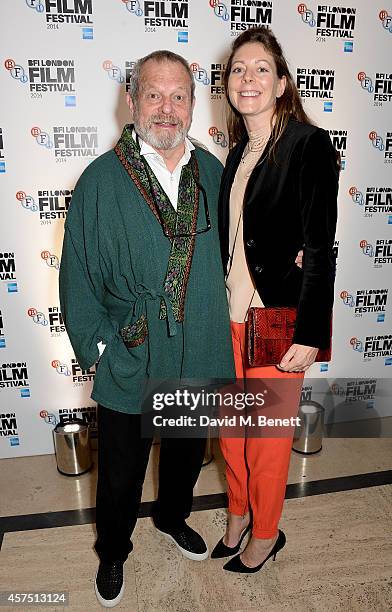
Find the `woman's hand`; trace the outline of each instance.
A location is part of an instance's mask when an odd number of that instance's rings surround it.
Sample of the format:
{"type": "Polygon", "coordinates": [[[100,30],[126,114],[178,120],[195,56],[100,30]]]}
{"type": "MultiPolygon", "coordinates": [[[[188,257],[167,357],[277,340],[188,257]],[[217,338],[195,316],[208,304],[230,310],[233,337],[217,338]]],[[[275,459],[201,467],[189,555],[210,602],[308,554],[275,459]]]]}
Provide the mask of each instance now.
{"type": "Polygon", "coordinates": [[[300,372],[305,371],[314,363],[319,349],[318,348],[297,344],[293,344],[288,350],[277,367],[281,370],[287,372],[300,372]]]}
{"type": "Polygon", "coordinates": [[[303,257],[303,250],[300,250],[297,255],[296,260],[295,258],[295,263],[298,267],[302,269],[303,257]]]}

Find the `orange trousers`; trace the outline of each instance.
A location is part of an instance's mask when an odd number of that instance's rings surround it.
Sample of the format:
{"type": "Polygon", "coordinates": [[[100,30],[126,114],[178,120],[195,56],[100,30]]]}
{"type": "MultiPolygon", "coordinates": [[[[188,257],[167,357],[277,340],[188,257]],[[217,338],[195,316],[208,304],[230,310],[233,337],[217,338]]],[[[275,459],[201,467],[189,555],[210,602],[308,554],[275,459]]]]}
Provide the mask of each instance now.
{"type": "MultiPolygon", "coordinates": [[[[293,436],[277,438],[248,437],[240,438],[220,437],[221,449],[226,462],[226,472],[228,503],[229,512],[236,515],[243,515],[251,509],[253,517],[252,535],[257,538],[272,539],[277,533],[285,495],[293,436]]],[[[304,373],[285,373],[272,366],[249,368],[246,361],[245,344],[245,323],[232,323],[231,328],[237,379],[258,378],[298,378],[298,386],[294,384],[295,392],[290,395],[294,410],[299,403],[304,373]]]]}

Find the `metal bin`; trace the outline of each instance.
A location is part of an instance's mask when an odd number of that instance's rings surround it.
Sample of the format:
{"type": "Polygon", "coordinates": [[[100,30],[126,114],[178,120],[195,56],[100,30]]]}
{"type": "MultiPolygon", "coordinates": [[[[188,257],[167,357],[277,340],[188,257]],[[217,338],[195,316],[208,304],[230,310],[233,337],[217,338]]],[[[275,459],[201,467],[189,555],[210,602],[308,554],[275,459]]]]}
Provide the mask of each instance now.
{"type": "Polygon", "coordinates": [[[92,466],[92,461],[89,436],[89,426],[82,421],[76,419],[65,424],[57,424],[53,431],[54,444],[58,470],[61,474],[69,476],[78,476],[88,471],[92,466]]]}
{"type": "Polygon", "coordinates": [[[295,430],[292,450],[304,454],[313,454],[319,452],[322,447],[324,420],[324,408],[318,403],[314,401],[308,401],[300,403],[298,415],[301,420],[301,424],[295,430]]]}

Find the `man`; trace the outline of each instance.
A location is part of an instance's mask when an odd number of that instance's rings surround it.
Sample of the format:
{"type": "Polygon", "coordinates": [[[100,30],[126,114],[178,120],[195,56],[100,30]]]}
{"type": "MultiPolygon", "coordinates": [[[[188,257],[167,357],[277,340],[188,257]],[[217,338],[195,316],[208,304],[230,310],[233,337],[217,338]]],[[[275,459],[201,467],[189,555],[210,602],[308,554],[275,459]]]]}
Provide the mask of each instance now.
{"type": "MultiPolygon", "coordinates": [[[[128,101],[134,124],[126,126],[116,147],[96,160],[84,171],[75,189],[66,224],[60,274],[60,292],[61,308],[68,334],[81,367],[87,368],[99,360],[92,396],[98,403],[99,455],[96,514],[97,538],[95,545],[100,561],[95,583],[96,595],[103,606],[112,607],[120,601],[124,591],[123,564],[132,548],[130,538],[136,522],[152,439],[142,437],[139,424],[145,379],[225,379],[235,376],[224,282],[220,259],[217,226],[217,207],[221,165],[213,155],[193,144],[187,137],[194,105],[194,86],[193,75],[184,59],[168,51],[157,51],[140,60],[135,67],[128,101]]],[[[184,522],[191,512],[193,488],[199,474],[204,454],[205,439],[169,439],[161,441],[158,498],[152,511],[155,527],[170,539],[188,559],[203,560],[209,555],[202,537],[184,522]]]]}

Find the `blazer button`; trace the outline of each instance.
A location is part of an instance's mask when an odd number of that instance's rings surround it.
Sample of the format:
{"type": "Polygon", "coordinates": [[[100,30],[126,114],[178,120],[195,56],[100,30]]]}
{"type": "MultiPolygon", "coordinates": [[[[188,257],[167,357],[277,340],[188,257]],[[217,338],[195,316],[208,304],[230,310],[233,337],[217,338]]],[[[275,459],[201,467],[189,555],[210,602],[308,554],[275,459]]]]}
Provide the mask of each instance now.
{"type": "Polygon", "coordinates": [[[261,273],[263,270],[263,266],[259,265],[256,265],[254,269],[256,273],[261,273]]]}
{"type": "Polygon", "coordinates": [[[253,239],[249,239],[246,244],[247,244],[248,247],[254,247],[255,245],[255,241],[253,239]]]}

